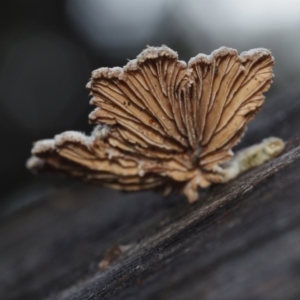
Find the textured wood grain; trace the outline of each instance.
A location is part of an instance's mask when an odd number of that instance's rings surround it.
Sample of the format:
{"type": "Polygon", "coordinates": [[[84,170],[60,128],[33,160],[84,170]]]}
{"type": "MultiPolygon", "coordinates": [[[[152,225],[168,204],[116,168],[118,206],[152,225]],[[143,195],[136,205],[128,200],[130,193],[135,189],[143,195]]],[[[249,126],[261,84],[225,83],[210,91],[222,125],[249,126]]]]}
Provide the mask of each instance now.
{"type": "Polygon", "coordinates": [[[0,299],[183,299],[219,299],[253,299],[298,299],[300,295],[299,281],[300,277],[299,257],[300,243],[300,139],[296,136],[300,125],[300,92],[296,90],[274,99],[268,99],[266,107],[246,135],[244,144],[256,142],[265,136],[276,135],[289,140],[285,152],[277,158],[243,175],[239,178],[225,185],[218,185],[201,193],[203,201],[189,206],[182,198],[174,197],[166,200],[153,193],[121,194],[113,191],[80,186],[58,191],[43,201],[20,211],[2,221],[0,228],[0,299]],[[132,249],[122,255],[103,272],[99,270],[98,265],[106,251],[113,245],[129,245],[132,249]]]}

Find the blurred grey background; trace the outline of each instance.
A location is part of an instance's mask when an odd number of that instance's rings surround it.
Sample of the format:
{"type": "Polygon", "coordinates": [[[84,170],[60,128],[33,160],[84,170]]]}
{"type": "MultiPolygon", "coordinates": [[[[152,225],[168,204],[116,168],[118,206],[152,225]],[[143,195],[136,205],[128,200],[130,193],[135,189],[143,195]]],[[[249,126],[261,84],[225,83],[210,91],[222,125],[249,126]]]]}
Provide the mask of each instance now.
{"type": "Polygon", "coordinates": [[[283,93],[299,84],[300,74],[300,2],[296,0],[255,0],[249,1],[229,0],[225,1],[209,0],[205,1],[187,0],[54,0],[2,0],[0,12],[0,126],[1,140],[0,167],[1,177],[0,212],[7,212],[21,200],[25,202],[32,202],[42,194],[55,190],[59,184],[51,179],[32,176],[25,168],[25,161],[30,155],[30,151],[33,141],[52,137],[56,134],[66,130],[80,130],[88,133],[93,129],[87,122],[90,110],[88,92],[85,88],[92,70],[104,66],[110,67],[126,65],[128,59],[133,59],[148,45],[158,46],[165,44],[177,51],[181,60],[187,60],[200,52],[208,54],[221,46],[236,48],[240,52],[258,47],[270,48],[276,60],[274,84],[267,96],[283,93]]]}

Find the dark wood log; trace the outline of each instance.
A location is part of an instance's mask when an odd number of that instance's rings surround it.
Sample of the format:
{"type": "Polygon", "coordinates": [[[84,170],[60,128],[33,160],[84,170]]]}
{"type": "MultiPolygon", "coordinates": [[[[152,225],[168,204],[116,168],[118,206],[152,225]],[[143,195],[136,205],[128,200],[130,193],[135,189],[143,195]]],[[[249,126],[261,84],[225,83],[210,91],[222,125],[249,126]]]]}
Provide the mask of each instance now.
{"type": "Polygon", "coordinates": [[[266,106],[250,127],[241,146],[249,145],[271,135],[289,139],[285,152],[279,157],[243,175],[226,185],[218,185],[201,193],[201,200],[192,206],[178,196],[173,196],[166,200],[152,192],[124,194],[106,189],[75,184],[69,188],[58,190],[41,201],[11,215],[2,220],[0,227],[0,299],[174,299],[300,299],[300,139],[299,135],[300,121],[300,91],[296,89],[277,98],[267,100],[266,106]],[[98,265],[107,250],[114,245],[127,245],[128,250],[122,254],[103,271],[99,270],[98,265]]]}

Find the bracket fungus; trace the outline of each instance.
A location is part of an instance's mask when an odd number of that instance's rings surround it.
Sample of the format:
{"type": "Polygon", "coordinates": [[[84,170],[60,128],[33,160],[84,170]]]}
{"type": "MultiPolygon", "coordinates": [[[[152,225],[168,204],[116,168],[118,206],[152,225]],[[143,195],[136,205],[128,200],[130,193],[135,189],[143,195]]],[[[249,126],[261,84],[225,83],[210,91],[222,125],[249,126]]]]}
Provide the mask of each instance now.
{"type": "Polygon", "coordinates": [[[279,154],[284,149],[284,142],[278,138],[267,138],[262,143],[240,151],[233,157],[232,147],[238,143],[244,132],[247,124],[256,114],[264,102],[263,93],[269,89],[273,76],[272,70],[274,59],[268,50],[260,48],[238,54],[236,50],[224,47],[217,49],[210,55],[199,54],[187,63],[179,60],[176,52],[166,46],[160,47],[149,47],[141,52],[136,59],[129,61],[125,67],[101,68],[92,72],[92,77],[87,86],[92,96],[90,103],[97,107],[89,116],[90,123],[98,124],[89,137],[76,131],[67,131],[49,140],[42,140],[35,143],[32,150],[32,156],[27,162],[27,168],[38,171],[52,171],[66,174],[84,181],[99,184],[126,191],[133,191],[158,187],[166,194],[175,189],[184,193],[190,203],[198,200],[198,187],[205,188],[215,183],[224,183],[234,178],[247,169],[257,166],[279,154]]]}

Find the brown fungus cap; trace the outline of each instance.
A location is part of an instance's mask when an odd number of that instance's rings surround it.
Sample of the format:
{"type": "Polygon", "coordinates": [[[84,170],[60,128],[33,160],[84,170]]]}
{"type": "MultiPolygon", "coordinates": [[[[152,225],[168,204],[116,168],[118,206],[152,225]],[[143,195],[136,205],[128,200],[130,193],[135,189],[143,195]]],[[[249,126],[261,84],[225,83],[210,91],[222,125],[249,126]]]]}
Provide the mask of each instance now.
{"type": "Polygon", "coordinates": [[[247,124],[256,114],[264,102],[263,93],[269,89],[273,77],[272,68],[275,60],[267,49],[254,49],[239,55],[236,50],[224,47],[215,50],[211,55],[199,54],[187,63],[179,61],[177,53],[166,46],[160,47],[149,47],[122,68],[101,68],[92,72],[92,77],[87,86],[92,96],[90,103],[97,108],[88,116],[91,123],[98,124],[90,137],[78,132],[68,131],[58,135],[52,140],[37,141],[32,150],[33,157],[26,163],[29,169],[61,172],[86,181],[129,191],[164,186],[169,192],[176,181],[190,200],[196,198],[198,186],[205,187],[220,180],[215,171],[216,167],[232,158],[232,147],[238,143],[244,132],[247,124]]]}

